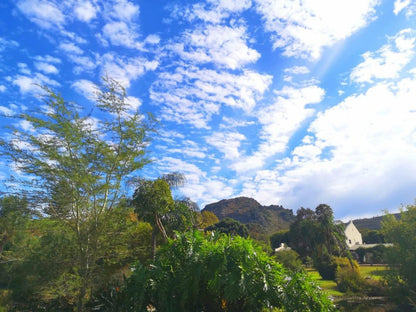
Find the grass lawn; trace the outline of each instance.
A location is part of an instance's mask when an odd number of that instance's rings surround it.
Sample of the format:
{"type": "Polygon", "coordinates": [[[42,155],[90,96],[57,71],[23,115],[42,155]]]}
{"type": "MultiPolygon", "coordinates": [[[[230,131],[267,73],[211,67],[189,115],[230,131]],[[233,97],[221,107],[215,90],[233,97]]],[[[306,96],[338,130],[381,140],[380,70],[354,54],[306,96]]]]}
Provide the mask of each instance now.
{"type": "Polygon", "coordinates": [[[337,290],[337,286],[335,282],[336,281],[327,280],[323,280],[319,273],[314,269],[307,269],[307,272],[312,279],[317,282],[318,286],[321,287],[323,291],[333,298],[340,297],[344,296],[345,294],[337,290]]]}
{"type": "Polygon", "coordinates": [[[386,266],[370,266],[366,265],[364,266],[360,266],[360,272],[361,276],[365,278],[367,277],[371,277],[372,279],[379,280],[383,278],[388,270],[386,266]]]}
{"type": "MultiPolygon", "coordinates": [[[[317,282],[317,283],[323,290],[327,294],[335,299],[340,299],[347,294],[338,291],[335,281],[323,280],[319,274],[315,269],[306,269],[310,277],[317,282]]],[[[363,278],[370,277],[375,280],[379,280],[383,278],[387,270],[387,266],[364,266],[360,266],[360,273],[363,278]]]]}

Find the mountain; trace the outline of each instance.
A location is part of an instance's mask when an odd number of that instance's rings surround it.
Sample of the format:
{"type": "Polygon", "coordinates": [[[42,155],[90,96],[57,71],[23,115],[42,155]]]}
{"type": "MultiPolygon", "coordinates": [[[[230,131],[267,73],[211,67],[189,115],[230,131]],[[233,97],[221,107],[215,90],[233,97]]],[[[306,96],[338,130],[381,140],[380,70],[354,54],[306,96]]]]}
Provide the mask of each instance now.
{"type": "Polygon", "coordinates": [[[251,227],[256,227],[260,226],[260,229],[266,233],[270,234],[279,230],[288,229],[290,225],[295,219],[293,211],[278,205],[263,206],[254,199],[246,197],[240,197],[236,198],[222,200],[218,202],[206,205],[203,210],[209,211],[213,213],[221,220],[227,217],[234,219],[242,223],[247,224],[251,227]]]}
{"type": "MultiPolygon", "coordinates": [[[[385,216],[376,216],[378,217],[366,218],[352,220],[354,224],[358,230],[366,229],[371,230],[380,230],[381,228],[381,222],[384,217],[385,216]]],[[[393,215],[398,219],[400,218],[400,213],[397,213],[393,215]]]]}

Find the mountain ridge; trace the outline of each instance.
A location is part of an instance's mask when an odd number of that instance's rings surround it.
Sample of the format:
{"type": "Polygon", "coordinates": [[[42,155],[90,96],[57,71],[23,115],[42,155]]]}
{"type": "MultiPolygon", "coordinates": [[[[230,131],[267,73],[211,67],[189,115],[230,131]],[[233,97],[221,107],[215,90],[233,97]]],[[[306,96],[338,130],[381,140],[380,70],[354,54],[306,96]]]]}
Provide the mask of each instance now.
{"type": "MultiPolygon", "coordinates": [[[[260,227],[264,233],[270,234],[280,230],[289,229],[290,225],[296,218],[291,209],[284,208],[282,205],[275,205],[263,206],[253,198],[245,197],[237,197],[229,199],[224,199],[214,203],[208,204],[202,209],[213,213],[221,220],[228,217],[238,221],[251,227],[260,227]]],[[[364,218],[358,218],[352,220],[358,230],[366,229],[373,230],[379,230],[381,227],[381,222],[384,216],[374,216],[376,217],[364,218]]],[[[394,214],[396,217],[401,214],[394,214]]]]}
{"type": "Polygon", "coordinates": [[[289,228],[290,224],[295,220],[292,209],[287,209],[280,205],[274,205],[264,206],[257,202],[255,199],[247,197],[237,197],[230,199],[224,199],[217,202],[206,205],[202,211],[209,211],[213,213],[221,220],[228,217],[236,220],[244,224],[248,224],[253,226],[256,225],[260,226],[264,232],[270,234],[276,231],[289,228]]]}

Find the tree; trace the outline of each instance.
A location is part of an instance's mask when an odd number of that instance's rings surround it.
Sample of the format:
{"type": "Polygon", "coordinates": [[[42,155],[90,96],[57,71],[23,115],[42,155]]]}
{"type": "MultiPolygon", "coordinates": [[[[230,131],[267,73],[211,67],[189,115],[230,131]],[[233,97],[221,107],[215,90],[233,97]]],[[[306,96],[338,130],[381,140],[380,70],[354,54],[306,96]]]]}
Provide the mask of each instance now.
{"type": "Polygon", "coordinates": [[[201,223],[200,227],[203,229],[207,228],[207,227],[219,222],[219,220],[217,216],[212,212],[204,210],[201,213],[201,223]]]}
{"type": "Polygon", "coordinates": [[[384,239],[384,235],[382,234],[380,230],[374,230],[362,229],[360,231],[362,235],[362,240],[367,244],[380,244],[385,243],[384,239]]]}
{"type": "Polygon", "coordinates": [[[282,308],[286,311],[334,311],[334,307],[331,301],[323,295],[316,285],[303,273],[290,273],[277,263],[259,248],[253,245],[252,241],[238,236],[229,236],[224,234],[205,237],[198,231],[179,234],[177,240],[171,240],[161,248],[157,255],[156,260],[151,266],[137,266],[132,276],[123,290],[117,303],[120,311],[143,311],[147,308],[153,308],[157,311],[190,311],[209,311],[250,312],[270,310],[274,308],[282,308]]]}
{"type": "Polygon", "coordinates": [[[416,308],[416,229],[416,205],[407,205],[405,209],[400,212],[400,220],[391,214],[387,214],[382,221],[382,231],[387,241],[393,243],[392,247],[386,248],[386,257],[389,265],[390,271],[387,277],[387,281],[392,291],[391,292],[392,297],[398,301],[404,310],[411,310],[416,308]]]}
{"type": "Polygon", "coordinates": [[[291,224],[288,235],[290,244],[300,255],[304,261],[310,256],[313,260],[314,265],[324,279],[334,279],[335,275],[336,265],[333,259],[334,256],[349,256],[346,245],[345,233],[342,224],[337,224],[334,220],[332,208],[324,203],[316,207],[315,211],[308,209],[302,208],[298,210],[296,221],[291,224]]]}
{"type": "Polygon", "coordinates": [[[205,231],[217,231],[221,233],[232,235],[238,235],[242,237],[246,238],[250,235],[249,234],[247,227],[243,224],[238,221],[231,218],[224,218],[223,220],[206,228],[205,231]]]}
{"type": "Polygon", "coordinates": [[[111,212],[124,197],[121,188],[125,179],[148,163],[145,153],[153,126],[152,116],[145,117],[137,111],[131,111],[125,88],[112,78],[104,77],[102,86],[97,90],[95,104],[88,110],[81,106],[65,101],[62,96],[45,87],[44,106],[37,111],[15,116],[31,125],[24,130],[13,126],[10,140],[0,139],[0,154],[13,162],[18,169],[27,175],[19,182],[20,188],[14,191],[25,195],[31,202],[70,232],[76,246],[73,254],[75,275],[79,282],[76,307],[78,311],[83,311],[85,302],[91,295],[94,283],[98,277],[93,274],[103,246],[102,235],[111,212]]]}
{"type": "Polygon", "coordinates": [[[166,241],[168,237],[166,230],[161,219],[174,209],[175,205],[171,192],[171,187],[182,185],[184,182],[184,176],[178,173],[170,173],[162,176],[154,180],[141,179],[137,179],[136,182],[137,187],[133,195],[133,198],[131,203],[139,217],[152,225],[153,231],[152,235],[153,257],[154,259],[156,255],[157,237],[157,233],[162,234],[163,239],[166,241]]]}
{"type": "Polygon", "coordinates": [[[31,217],[33,213],[31,211],[28,207],[27,199],[23,198],[19,198],[18,196],[5,196],[0,199],[0,262],[4,261],[8,261],[3,254],[4,249],[7,248],[7,245],[12,243],[13,240],[19,230],[24,229],[26,223],[31,217]]]}
{"type": "Polygon", "coordinates": [[[270,244],[272,249],[274,250],[276,248],[280,247],[282,243],[286,243],[287,244],[289,243],[289,239],[288,234],[289,234],[289,230],[281,230],[276,232],[269,237],[270,244]]]}

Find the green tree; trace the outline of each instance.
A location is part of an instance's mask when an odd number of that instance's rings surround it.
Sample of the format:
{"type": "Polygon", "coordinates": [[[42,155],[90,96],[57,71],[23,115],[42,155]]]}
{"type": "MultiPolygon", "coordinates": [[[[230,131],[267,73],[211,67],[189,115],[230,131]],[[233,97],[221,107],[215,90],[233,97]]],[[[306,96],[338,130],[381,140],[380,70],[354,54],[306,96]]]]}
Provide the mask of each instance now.
{"type": "Polygon", "coordinates": [[[28,220],[32,217],[33,213],[28,207],[28,203],[25,198],[21,198],[17,196],[5,196],[0,199],[0,262],[7,261],[9,260],[4,257],[3,252],[6,247],[12,243],[19,230],[24,229],[26,224],[28,220]]]}
{"type": "Polygon", "coordinates": [[[362,235],[362,240],[367,244],[380,244],[385,243],[384,239],[384,235],[378,230],[372,230],[364,229],[360,231],[362,235]]]}
{"type": "Polygon", "coordinates": [[[94,107],[87,110],[81,106],[65,101],[62,96],[45,87],[44,106],[37,111],[20,115],[16,117],[30,124],[32,128],[11,128],[11,138],[8,140],[0,139],[0,154],[14,163],[27,176],[19,182],[20,188],[15,192],[26,194],[31,202],[35,204],[68,231],[76,246],[72,255],[75,276],[78,282],[76,306],[78,311],[83,311],[85,302],[90,297],[97,276],[93,274],[103,246],[102,235],[112,210],[118,206],[124,195],[121,191],[123,183],[129,175],[133,174],[150,161],[144,156],[153,122],[151,117],[147,118],[137,111],[132,111],[126,100],[127,96],[125,88],[111,78],[104,78],[104,84],[97,91],[94,107]]]}
{"type": "Polygon", "coordinates": [[[238,236],[217,235],[206,237],[197,231],[184,234],[180,234],[176,240],[171,240],[161,248],[153,265],[145,267],[141,265],[137,267],[119,298],[118,305],[120,311],[141,311],[152,307],[159,311],[193,311],[216,311],[243,312],[266,311],[275,308],[282,308],[286,311],[334,311],[334,305],[330,302],[304,273],[290,273],[277,263],[259,248],[253,245],[252,241],[238,236]]]}
{"type": "Polygon", "coordinates": [[[400,220],[391,214],[387,214],[382,221],[382,231],[387,241],[393,243],[393,246],[386,249],[386,257],[389,265],[390,271],[387,277],[387,281],[392,291],[391,292],[392,297],[398,301],[404,310],[412,310],[416,309],[416,236],[416,204],[407,206],[400,214],[400,220]]]}
{"type": "Polygon", "coordinates": [[[314,265],[324,279],[335,279],[336,264],[332,258],[336,256],[349,256],[346,245],[345,235],[343,225],[334,221],[333,212],[331,207],[322,203],[316,207],[315,211],[303,208],[299,209],[297,214],[296,221],[292,223],[288,234],[291,247],[295,249],[304,261],[310,256],[313,260],[314,265]]]}
{"type": "Polygon", "coordinates": [[[232,235],[238,235],[242,237],[246,238],[250,235],[246,226],[240,222],[231,218],[224,218],[224,219],[217,223],[205,228],[205,231],[218,231],[216,232],[232,235]]]}
{"type": "Polygon", "coordinates": [[[135,182],[137,186],[131,203],[140,218],[141,218],[146,222],[150,223],[153,229],[152,235],[153,257],[154,259],[156,255],[157,239],[157,234],[160,233],[165,241],[167,241],[168,235],[161,219],[174,210],[175,205],[170,188],[184,184],[184,176],[178,173],[170,173],[154,180],[138,179],[135,182]]]}
{"type": "Polygon", "coordinates": [[[217,216],[212,212],[204,210],[201,213],[201,222],[200,227],[203,229],[207,228],[207,227],[219,222],[219,220],[217,216]]]}
{"type": "Polygon", "coordinates": [[[289,230],[281,230],[277,232],[276,232],[269,237],[270,244],[272,249],[274,250],[276,248],[280,247],[282,243],[288,244],[289,243],[289,239],[288,234],[289,234],[289,230]]]}

